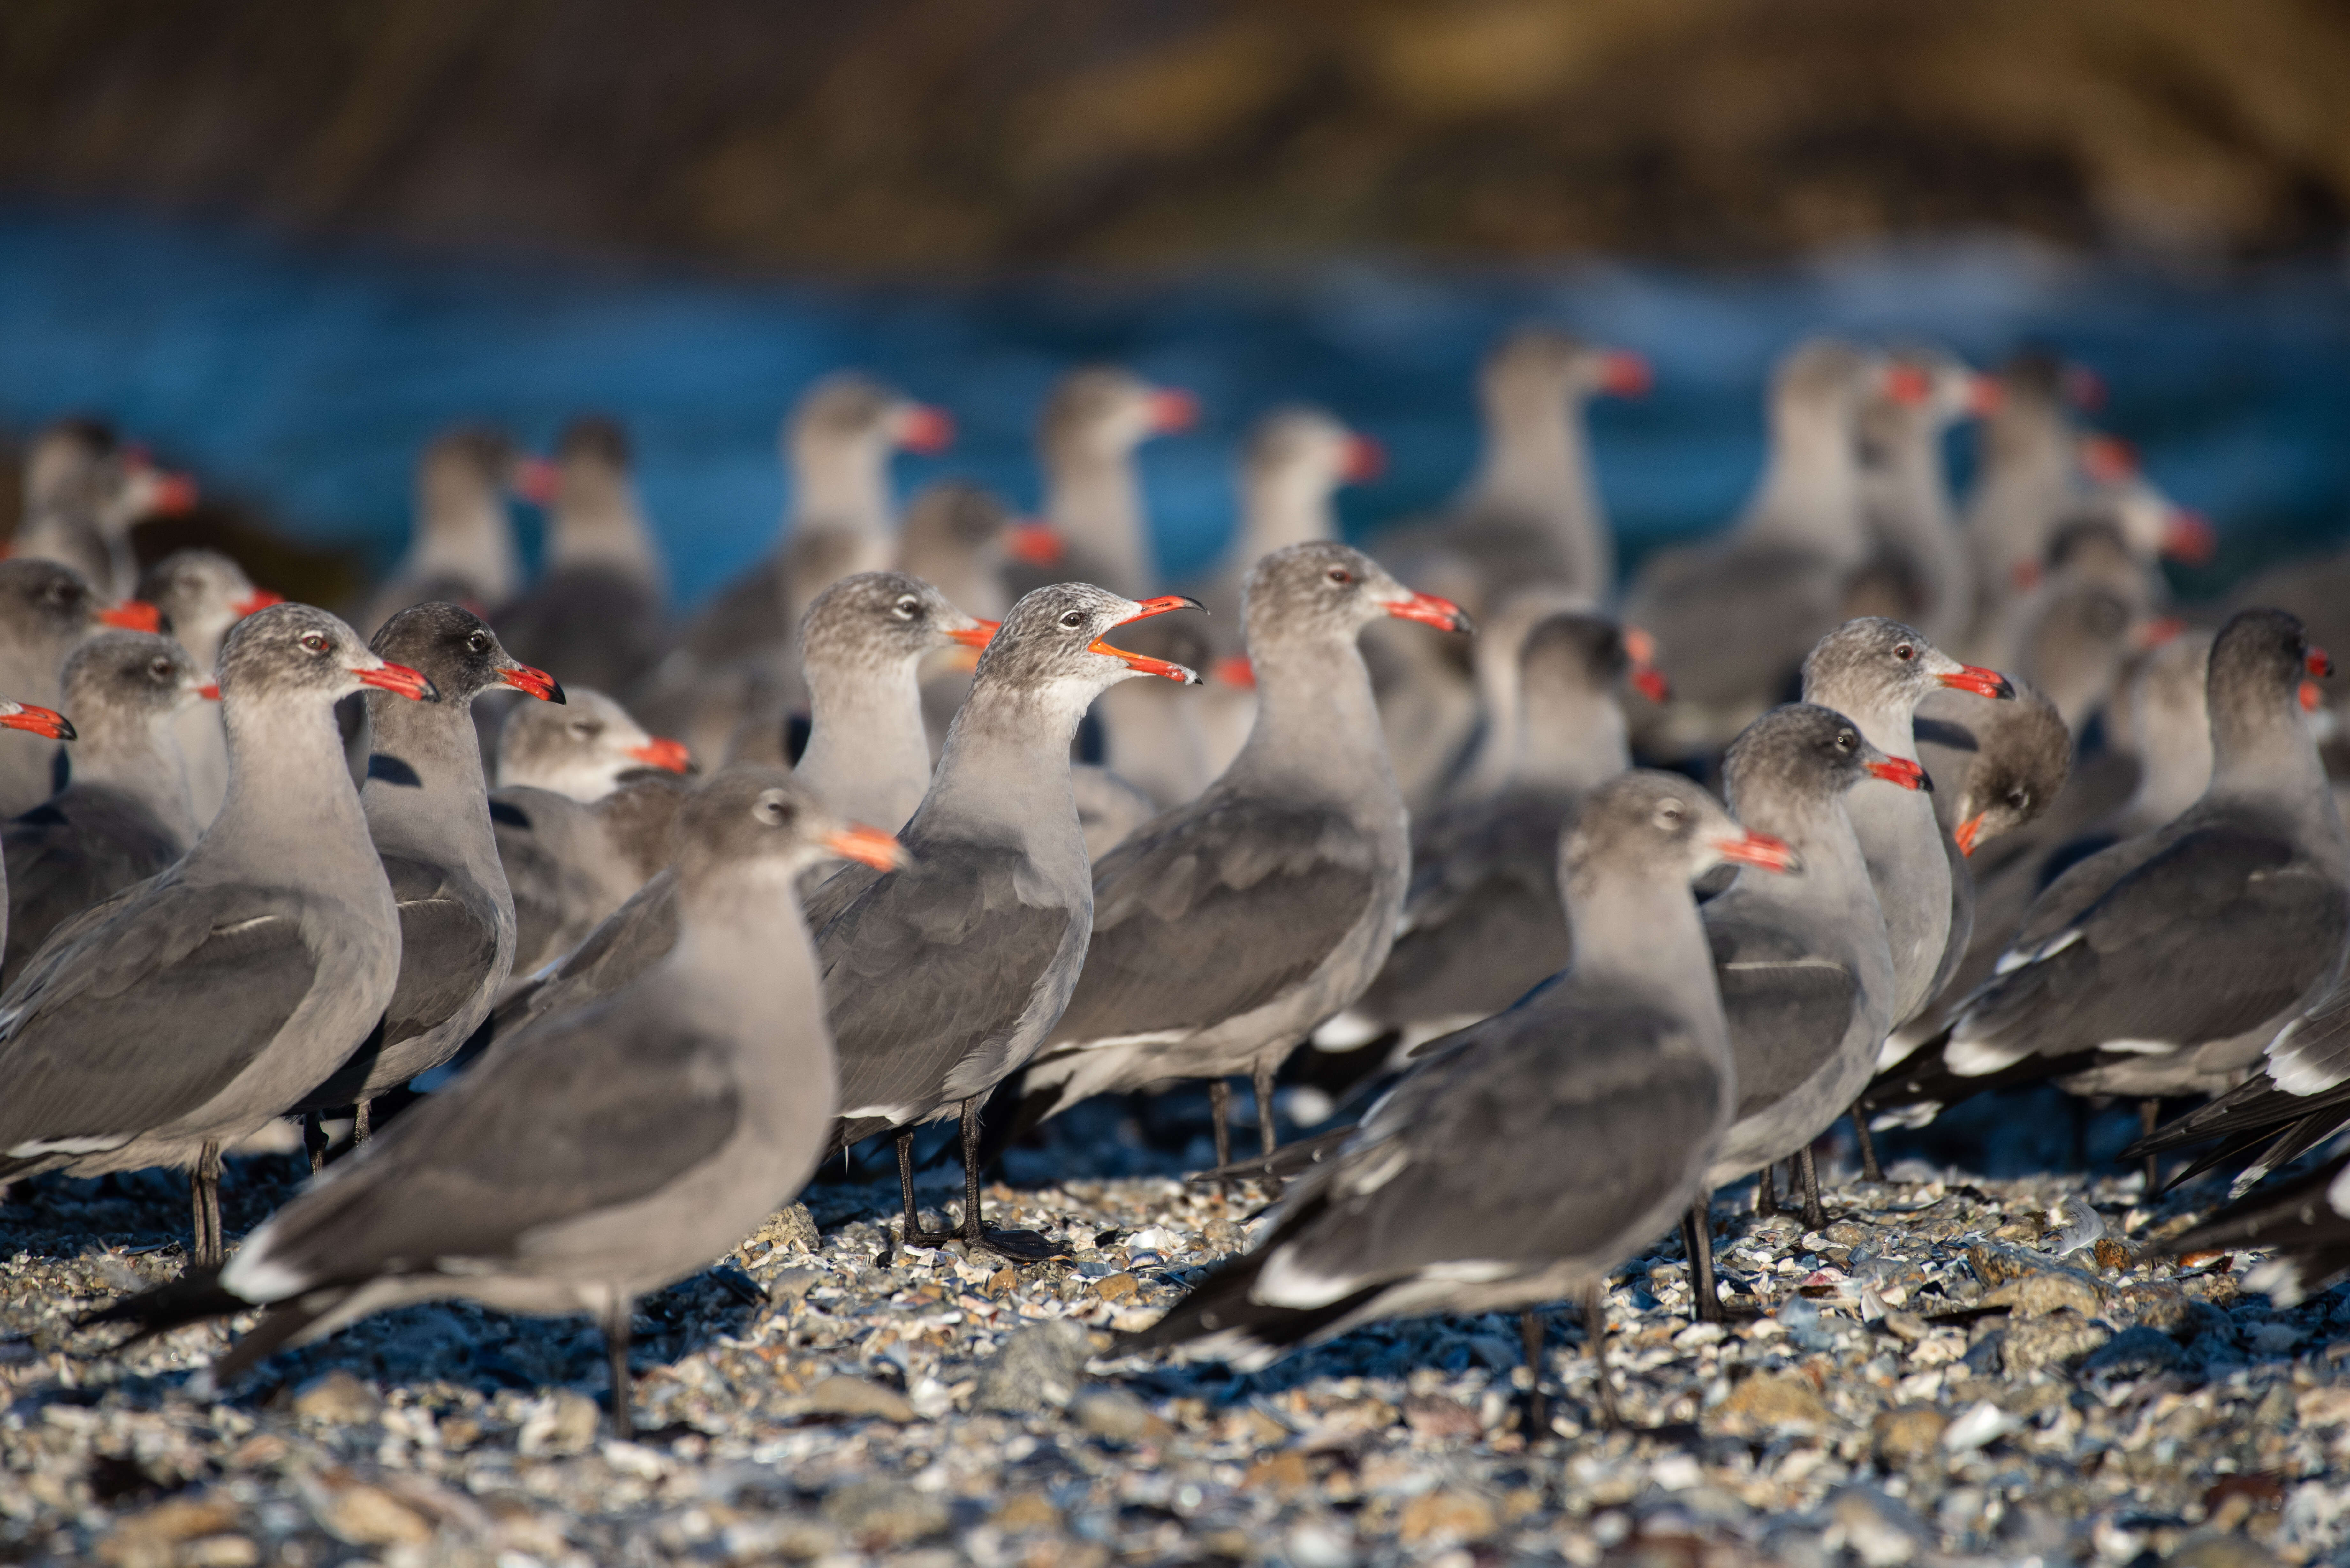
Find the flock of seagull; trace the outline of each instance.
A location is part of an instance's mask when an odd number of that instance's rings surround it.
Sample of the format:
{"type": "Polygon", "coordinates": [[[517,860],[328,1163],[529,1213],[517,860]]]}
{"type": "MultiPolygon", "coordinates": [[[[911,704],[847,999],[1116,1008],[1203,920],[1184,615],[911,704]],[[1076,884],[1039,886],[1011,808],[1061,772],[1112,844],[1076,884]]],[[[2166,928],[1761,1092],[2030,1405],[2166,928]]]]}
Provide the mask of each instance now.
{"type": "Polygon", "coordinates": [[[30,447],[24,519],[0,574],[0,770],[7,924],[0,1010],[0,1176],[189,1168],[194,1239],[180,1279],[91,1315],[146,1333],[262,1308],[213,1377],[390,1306],[443,1295],[602,1322],[624,1434],[631,1303],[726,1252],[836,1153],[889,1137],[900,1172],[904,1244],[1049,1259],[1054,1241],[983,1222],[981,1174],[1007,1144],[1088,1097],[1207,1080],[1220,1180],[1260,1182],[1278,1199],[1253,1244],[1128,1342],[1256,1365],[1376,1319],[1441,1311],[1520,1312],[1539,1401],[1543,1305],[1580,1300],[1598,1355],[1607,1273],[1679,1224],[1704,1317],[1724,1311],[1711,1260],[1712,1195],[1739,1181],[1824,1223],[1812,1148],[1846,1114],[1875,1177],[1874,1130],[2027,1081],[2144,1106],[2149,1198],[2161,1150],[2207,1147],[2175,1179],[2235,1165],[2234,1201],[2173,1245],[2270,1249],[2254,1283],[2288,1297],[2350,1274],[2350,1157],[2263,1183],[2350,1124],[2350,869],[2319,630],[2350,612],[2345,563],[2307,563],[2260,581],[2225,618],[2170,607],[2158,558],[2208,556],[2211,531],[2147,482],[2126,445],[2075,423],[2095,379],[2036,352],[1987,376],[1939,351],[1802,343],[1773,375],[1766,469],[1723,532],[1651,555],[1623,582],[1586,453],[1586,401],[1646,389],[1642,360],[1531,328],[1496,344],[1480,373],[1485,449],[1457,503],[1347,545],[1331,498],[1378,471],[1378,448],[1319,410],[1268,414],[1243,452],[1238,537],[1201,582],[1157,581],[1133,452],[1196,416],[1189,396],[1111,368],[1071,373],[1042,413],[1040,516],[949,483],[893,508],[890,455],[947,446],[950,417],[855,375],[813,387],[784,425],[794,504],[768,556],[681,623],[616,423],[581,418],[547,459],[465,428],[424,452],[411,550],[352,625],[265,591],[213,551],[137,562],[134,526],[192,492],[99,424],[62,422],[30,447]],[[316,1178],[230,1253],[220,1216],[223,1151],[297,1116],[316,1178]],[[912,1177],[917,1129],[956,1122],[964,1194],[949,1229],[926,1231],[912,1177]],[[1275,1083],[1293,1061],[1337,1109],[1326,1131],[1277,1144],[1275,1083]],[[546,563],[525,582],[507,512],[516,495],[547,509],[546,563]],[[1964,508],[1945,474],[1945,433],[1982,422],[1964,508]],[[1253,1090],[1260,1151],[1232,1156],[1232,1079],[1253,1090]]]}

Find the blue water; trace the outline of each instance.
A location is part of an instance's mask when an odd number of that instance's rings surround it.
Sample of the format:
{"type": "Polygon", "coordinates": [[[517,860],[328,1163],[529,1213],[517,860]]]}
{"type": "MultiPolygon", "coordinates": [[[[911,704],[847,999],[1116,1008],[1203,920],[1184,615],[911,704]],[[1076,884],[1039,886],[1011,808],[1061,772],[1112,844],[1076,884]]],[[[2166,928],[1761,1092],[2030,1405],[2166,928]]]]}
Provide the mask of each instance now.
{"type": "Polygon", "coordinates": [[[899,460],[906,487],[948,473],[971,475],[1033,505],[1032,419],[1051,381],[1072,362],[1117,358],[1201,397],[1201,428],[1147,448],[1143,466],[1164,566],[1180,574],[1212,557],[1232,523],[1232,453],[1253,416],[1284,400],[1318,400],[1388,446],[1388,477],[1344,498],[1351,529],[1436,504],[1459,483],[1475,449],[1468,382],[1481,348],[1511,323],[1544,318],[1650,356],[1658,386],[1646,400],[1598,405],[1594,419],[1601,486],[1629,546],[1711,527],[1741,499],[1761,455],[1760,384],[1772,357],[1808,330],[1939,339],[1983,363],[2029,340],[2050,344],[2103,373],[2113,391],[2099,423],[2138,442],[2154,480],[2220,525],[2224,549],[2199,588],[2282,550],[2334,539],[2350,523],[2350,290],[2340,272],[2310,265],[2199,279],[2074,261],[1998,241],[1844,254],[1802,265],[1731,273],[1591,265],[1536,273],[1345,264],[1277,276],[1193,275],[1139,281],[1037,279],[983,286],[847,288],[552,262],[422,258],[389,249],[297,244],[237,229],[46,209],[0,210],[0,424],[24,429],[67,411],[99,411],[220,489],[250,497],[297,536],[355,545],[386,563],[404,538],[411,456],[436,428],[486,418],[543,443],[572,411],[603,409],[626,420],[638,441],[643,488],[688,598],[705,594],[769,543],[787,500],[774,446],[778,415],[812,378],[858,366],[953,410],[962,438],[944,458],[899,460]]]}

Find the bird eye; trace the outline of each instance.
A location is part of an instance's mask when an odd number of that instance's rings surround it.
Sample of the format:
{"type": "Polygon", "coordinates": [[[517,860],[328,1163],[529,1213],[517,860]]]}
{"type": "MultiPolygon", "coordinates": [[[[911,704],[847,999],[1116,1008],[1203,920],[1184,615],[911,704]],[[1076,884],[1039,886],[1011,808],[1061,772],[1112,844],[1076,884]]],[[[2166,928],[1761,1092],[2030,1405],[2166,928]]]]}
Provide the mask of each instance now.
{"type": "Polygon", "coordinates": [[[2030,791],[2020,787],[2010,792],[2006,798],[2011,807],[2020,812],[2028,808],[2031,801],[2030,791]]]}
{"type": "Polygon", "coordinates": [[[486,652],[490,645],[490,639],[487,632],[476,630],[469,636],[467,645],[470,650],[477,654],[486,652]]]}
{"type": "Polygon", "coordinates": [[[771,790],[763,793],[758,798],[754,813],[763,820],[772,825],[784,825],[792,820],[795,811],[787,798],[781,791],[771,790]]]}
{"type": "Polygon", "coordinates": [[[582,718],[573,721],[569,726],[570,733],[583,740],[593,740],[601,731],[601,723],[590,719],[582,718]]]}
{"type": "Polygon", "coordinates": [[[912,620],[920,607],[919,599],[913,596],[909,595],[899,599],[892,607],[892,613],[900,620],[912,620]]]}
{"type": "Polygon", "coordinates": [[[47,597],[55,604],[63,605],[68,603],[75,597],[74,585],[65,580],[53,581],[47,590],[47,597]]]}
{"type": "Polygon", "coordinates": [[[332,641],[325,633],[314,631],[304,635],[299,639],[302,647],[314,654],[322,656],[330,651],[332,641]]]}
{"type": "Polygon", "coordinates": [[[1839,750],[1849,753],[1856,748],[1857,742],[1857,735],[1848,729],[1838,732],[1835,742],[1839,750]]]}
{"type": "Polygon", "coordinates": [[[1345,585],[1352,583],[1355,579],[1354,575],[1345,567],[1334,566],[1329,569],[1326,574],[1327,580],[1336,585],[1345,585]]]}
{"type": "Polygon", "coordinates": [[[1902,661],[1910,661],[1916,657],[1916,650],[1913,645],[1905,642],[1896,645],[1892,651],[1895,658],[1902,661]]]}
{"type": "Polygon", "coordinates": [[[151,671],[158,680],[168,679],[172,672],[172,663],[168,658],[159,657],[151,662],[151,671]]]}
{"type": "Polygon", "coordinates": [[[1668,799],[1657,806],[1654,818],[1657,827],[1669,831],[1677,826],[1685,817],[1687,812],[1681,803],[1673,799],[1668,799]]]}
{"type": "Polygon", "coordinates": [[[1082,612],[1073,609],[1064,614],[1060,618],[1060,624],[1066,628],[1075,629],[1083,625],[1085,618],[1082,612]]]}

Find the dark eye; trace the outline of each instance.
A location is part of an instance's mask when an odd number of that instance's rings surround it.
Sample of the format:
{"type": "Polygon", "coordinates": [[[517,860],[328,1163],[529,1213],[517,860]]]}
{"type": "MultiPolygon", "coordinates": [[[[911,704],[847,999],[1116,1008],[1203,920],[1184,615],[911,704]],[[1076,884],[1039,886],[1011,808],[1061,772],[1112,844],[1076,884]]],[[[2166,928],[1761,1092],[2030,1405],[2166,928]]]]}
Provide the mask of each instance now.
{"type": "Polygon", "coordinates": [[[167,680],[172,673],[172,661],[166,658],[158,657],[151,663],[151,671],[157,680],[167,680]]]}
{"type": "Polygon", "coordinates": [[[584,718],[573,721],[569,727],[571,733],[584,740],[591,740],[600,733],[602,727],[600,723],[593,720],[584,718]]]}
{"type": "Polygon", "coordinates": [[[60,580],[52,583],[47,591],[47,596],[51,602],[60,605],[68,604],[76,597],[73,584],[60,580]]]}
{"type": "Polygon", "coordinates": [[[1336,585],[1345,585],[1352,583],[1355,579],[1354,575],[1345,567],[1334,566],[1329,569],[1326,574],[1327,580],[1336,585]]]}
{"type": "Polygon", "coordinates": [[[1655,812],[1654,819],[1657,826],[1669,831],[1678,826],[1685,817],[1686,809],[1680,801],[1669,798],[1659,805],[1655,812]]]}
{"type": "Polygon", "coordinates": [[[780,792],[773,790],[762,793],[754,810],[762,820],[771,825],[779,826],[788,824],[795,815],[795,810],[786,796],[780,792]]]}
{"type": "Polygon", "coordinates": [[[491,640],[487,632],[477,629],[468,637],[467,645],[470,650],[477,654],[485,653],[489,649],[491,640]]]}
{"type": "Polygon", "coordinates": [[[899,598],[892,607],[892,613],[900,620],[912,620],[920,611],[920,606],[919,599],[911,595],[899,598]]]}
{"type": "Polygon", "coordinates": [[[1904,662],[1912,660],[1916,655],[1916,650],[1913,645],[1904,642],[1895,646],[1892,651],[1895,658],[1904,662]]]}
{"type": "Polygon", "coordinates": [[[332,640],[325,633],[314,631],[304,635],[299,639],[302,647],[316,655],[323,656],[331,650],[332,640]]]}
{"type": "Polygon", "coordinates": [[[2028,808],[2031,801],[2030,792],[2021,787],[2009,792],[2006,799],[2011,807],[2020,812],[2028,808]]]}
{"type": "Polygon", "coordinates": [[[1082,612],[1073,609],[1064,614],[1060,618],[1060,624],[1066,628],[1075,629],[1083,625],[1085,618],[1082,612]]]}
{"type": "Polygon", "coordinates": [[[1858,738],[1855,732],[1849,730],[1840,731],[1835,739],[1835,743],[1839,750],[1847,753],[1851,752],[1856,747],[1858,738]]]}

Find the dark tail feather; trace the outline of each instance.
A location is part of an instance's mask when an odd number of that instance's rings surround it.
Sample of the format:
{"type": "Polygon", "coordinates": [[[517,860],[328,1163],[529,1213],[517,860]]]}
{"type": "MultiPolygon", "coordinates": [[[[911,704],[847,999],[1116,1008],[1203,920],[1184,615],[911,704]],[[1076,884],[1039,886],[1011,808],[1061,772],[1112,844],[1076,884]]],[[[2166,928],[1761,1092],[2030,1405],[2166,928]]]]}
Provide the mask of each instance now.
{"type": "Polygon", "coordinates": [[[1250,1297],[1267,1254],[1261,1251],[1232,1262],[1202,1282],[1153,1326],[1121,1339],[1116,1354],[1143,1354],[1170,1349],[1211,1334],[1235,1333],[1277,1354],[1286,1354],[1377,1295],[1386,1285],[1377,1283],[1322,1307],[1302,1309],[1256,1302],[1250,1297]]]}
{"type": "Polygon", "coordinates": [[[1872,1081],[1860,1097],[1874,1114],[1927,1103],[1944,1108],[1983,1093],[2039,1083],[2084,1070],[2095,1062],[2095,1051],[2055,1056],[2032,1054],[2000,1071],[1978,1075],[1961,1075],[1950,1069],[1944,1057],[1950,1033],[1946,1030],[1872,1081]]]}
{"type": "Polygon", "coordinates": [[[180,1278],[80,1317],[74,1325],[77,1329],[117,1323],[134,1324],[135,1331],[122,1342],[123,1346],[190,1324],[235,1314],[255,1305],[219,1286],[219,1268],[190,1269],[180,1278]]]}
{"type": "Polygon", "coordinates": [[[217,1384],[224,1386],[240,1377],[345,1300],[349,1292],[338,1289],[315,1291],[271,1307],[251,1330],[213,1364],[213,1372],[217,1384]]]}
{"type": "Polygon", "coordinates": [[[1281,1145],[1269,1156],[1260,1155],[1189,1175],[1186,1179],[1196,1182],[1241,1179],[1270,1175],[1288,1179],[1302,1176],[1337,1152],[1359,1129],[1352,1124],[1281,1145]]]}
{"type": "Polygon", "coordinates": [[[2251,1193],[2168,1243],[2165,1251],[2174,1255],[2253,1246],[2288,1250],[2314,1245],[2338,1245],[2350,1241],[2350,1220],[2334,1212],[2327,1200],[2327,1189],[2350,1161],[2346,1154],[2284,1183],[2251,1193]]]}
{"type": "Polygon", "coordinates": [[[2131,1158],[2239,1134],[2255,1134],[2299,1121],[2315,1113],[2350,1108],[2350,1085],[2313,1096],[2294,1095],[2278,1087],[2263,1073],[2142,1137],[2124,1151],[2124,1158],[2131,1158]]]}

